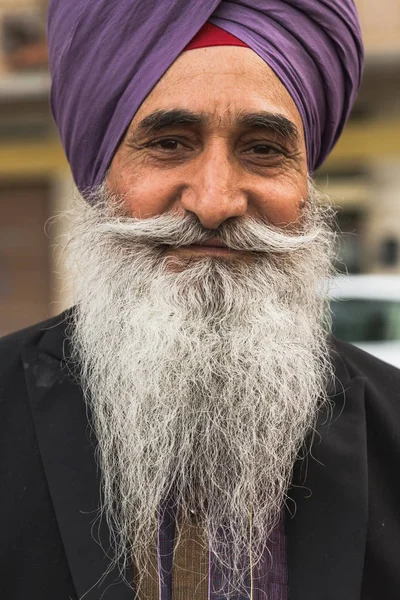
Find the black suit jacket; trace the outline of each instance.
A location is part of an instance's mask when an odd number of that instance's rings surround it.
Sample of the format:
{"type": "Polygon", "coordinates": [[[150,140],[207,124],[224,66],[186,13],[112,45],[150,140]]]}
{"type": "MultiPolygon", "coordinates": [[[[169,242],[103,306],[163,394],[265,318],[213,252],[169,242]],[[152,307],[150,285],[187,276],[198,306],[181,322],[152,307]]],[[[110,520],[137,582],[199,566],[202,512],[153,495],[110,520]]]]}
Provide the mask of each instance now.
{"type": "MultiPolygon", "coordinates": [[[[135,593],[119,578],[116,570],[101,578],[109,563],[98,541],[107,548],[108,532],[105,522],[96,522],[99,499],[99,475],[95,457],[95,442],[81,390],[63,366],[63,355],[70,352],[64,335],[68,313],[0,340],[0,554],[0,599],[8,600],[132,600],[135,593]]],[[[337,382],[333,395],[332,415],[321,412],[311,453],[296,462],[286,520],[288,547],[290,600],[398,600],[400,595],[400,372],[350,345],[332,342],[337,382]]],[[[132,579],[129,570],[125,578],[132,579]]]]}

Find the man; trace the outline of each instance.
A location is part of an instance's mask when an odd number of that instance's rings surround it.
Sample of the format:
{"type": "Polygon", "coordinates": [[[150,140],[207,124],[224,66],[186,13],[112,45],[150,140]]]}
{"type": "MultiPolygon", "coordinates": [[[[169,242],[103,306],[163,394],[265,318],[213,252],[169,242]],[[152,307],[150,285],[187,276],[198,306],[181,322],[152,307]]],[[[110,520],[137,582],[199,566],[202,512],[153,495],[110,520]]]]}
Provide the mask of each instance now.
{"type": "Polygon", "coordinates": [[[399,455],[399,371],[329,336],[323,283],[331,274],[332,240],[329,210],[320,207],[310,175],[331,150],[345,122],[360,81],[363,50],[353,1],[283,0],[139,2],[125,0],[116,6],[103,0],[50,2],[49,41],[53,78],[52,107],[77,185],[86,201],[77,204],[68,251],[76,289],[76,306],[62,315],[1,341],[3,520],[2,588],[4,598],[171,599],[376,600],[397,598],[400,592],[398,561],[400,491],[396,479],[399,455]]]}

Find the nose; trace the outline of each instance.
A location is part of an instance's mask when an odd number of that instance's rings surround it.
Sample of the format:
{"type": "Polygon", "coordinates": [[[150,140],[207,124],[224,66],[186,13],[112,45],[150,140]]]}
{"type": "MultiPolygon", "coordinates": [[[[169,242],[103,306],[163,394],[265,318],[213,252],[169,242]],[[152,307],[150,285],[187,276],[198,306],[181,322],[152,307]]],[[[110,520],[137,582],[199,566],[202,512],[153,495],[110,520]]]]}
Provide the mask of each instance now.
{"type": "Polygon", "coordinates": [[[247,200],[246,193],[240,188],[240,175],[233,159],[230,158],[227,149],[215,146],[204,154],[197,162],[193,170],[190,181],[183,191],[181,198],[181,205],[184,210],[195,214],[206,229],[217,229],[226,219],[245,215],[247,208],[247,200]]]}

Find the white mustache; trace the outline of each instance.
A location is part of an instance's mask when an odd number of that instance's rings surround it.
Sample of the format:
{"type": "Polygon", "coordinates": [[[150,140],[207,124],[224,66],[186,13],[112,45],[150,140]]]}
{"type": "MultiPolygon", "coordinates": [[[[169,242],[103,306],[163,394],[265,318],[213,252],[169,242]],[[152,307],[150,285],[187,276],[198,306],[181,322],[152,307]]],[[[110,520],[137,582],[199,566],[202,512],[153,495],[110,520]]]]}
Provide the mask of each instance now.
{"type": "Polygon", "coordinates": [[[169,214],[157,216],[145,219],[127,218],[120,218],[108,221],[98,226],[97,230],[99,234],[112,237],[116,241],[120,241],[157,246],[176,246],[199,245],[211,239],[216,239],[224,245],[232,249],[253,252],[275,254],[289,253],[307,247],[320,237],[322,228],[314,223],[308,232],[303,225],[303,232],[298,233],[286,232],[278,228],[259,221],[251,217],[239,217],[234,220],[225,222],[216,230],[205,229],[194,215],[190,215],[181,217],[169,214]]]}

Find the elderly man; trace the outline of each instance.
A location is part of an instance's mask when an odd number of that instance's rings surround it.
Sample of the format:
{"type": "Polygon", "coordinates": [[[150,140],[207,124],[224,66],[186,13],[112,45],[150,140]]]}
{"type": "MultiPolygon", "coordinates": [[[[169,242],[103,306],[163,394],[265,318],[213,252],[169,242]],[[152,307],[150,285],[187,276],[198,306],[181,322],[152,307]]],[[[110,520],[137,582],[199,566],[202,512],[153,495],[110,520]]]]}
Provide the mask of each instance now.
{"type": "Polygon", "coordinates": [[[310,176],[331,150],[347,118],[362,75],[362,44],[353,0],[173,0],[122,0],[50,1],[49,42],[53,81],[52,108],[76,182],[85,200],[76,205],[68,252],[75,279],[76,305],[60,316],[1,341],[2,489],[2,599],[219,600],[224,598],[262,600],[396,600],[399,596],[400,491],[395,477],[399,466],[399,371],[330,337],[323,283],[330,277],[333,240],[330,211],[319,203],[310,176]]]}

